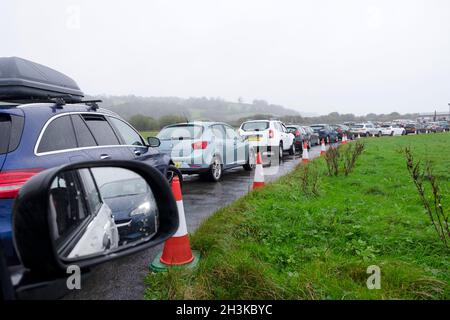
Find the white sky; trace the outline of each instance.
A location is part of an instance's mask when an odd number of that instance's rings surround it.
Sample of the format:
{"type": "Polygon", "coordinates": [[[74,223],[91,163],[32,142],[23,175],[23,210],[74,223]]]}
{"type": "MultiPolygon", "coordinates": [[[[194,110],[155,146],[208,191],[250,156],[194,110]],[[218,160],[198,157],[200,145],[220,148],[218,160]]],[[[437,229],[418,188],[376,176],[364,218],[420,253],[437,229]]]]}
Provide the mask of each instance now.
{"type": "Polygon", "coordinates": [[[262,99],[301,111],[325,114],[333,111],[358,113],[420,112],[447,109],[450,101],[450,0],[312,0],[308,1],[260,0],[142,0],[111,1],[103,0],[0,0],[0,56],[18,56],[50,66],[73,77],[87,94],[133,94],[146,96],[221,97],[234,101],[241,97],[249,103],[254,99],[262,99]]]}

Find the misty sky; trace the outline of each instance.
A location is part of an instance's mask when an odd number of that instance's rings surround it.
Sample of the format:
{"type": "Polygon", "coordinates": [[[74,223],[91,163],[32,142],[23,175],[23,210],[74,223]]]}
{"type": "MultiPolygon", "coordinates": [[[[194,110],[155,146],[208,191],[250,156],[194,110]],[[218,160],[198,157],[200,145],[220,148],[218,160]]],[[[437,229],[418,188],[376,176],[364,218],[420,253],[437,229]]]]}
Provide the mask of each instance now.
{"type": "Polygon", "coordinates": [[[450,0],[329,0],[292,1],[238,0],[163,0],[159,1],[55,0],[0,0],[0,56],[18,56],[50,66],[74,78],[86,94],[133,94],[146,96],[219,97],[234,101],[241,97],[247,102],[257,99],[262,99],[300,111],[324,114],[332,111],[357,113],[422,112],[436,109],[446,111],[450,100],[450,0]]]}

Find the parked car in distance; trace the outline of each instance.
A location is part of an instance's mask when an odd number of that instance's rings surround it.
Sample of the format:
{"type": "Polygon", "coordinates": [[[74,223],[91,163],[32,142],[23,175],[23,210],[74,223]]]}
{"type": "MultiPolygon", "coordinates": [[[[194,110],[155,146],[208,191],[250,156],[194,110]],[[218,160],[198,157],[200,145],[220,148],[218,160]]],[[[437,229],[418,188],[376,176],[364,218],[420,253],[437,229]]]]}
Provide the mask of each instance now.
{"type": "Polygon", "coordinates": [[[440,121],[438,122],[441,127],[442,127],[444,131],[450,131],[450,129],[449,122],[445,121],[440,121]]]}
{"type": "Polygon", "coordinates": [[[238,135],[235,129],[226,123],[218,122],[213,122],[195,121],[197,122],[175,124],[164,127],[157,135],[161,143],[159,147],[159,151],[170,156],[174,162],[176,167],[184,174],[200,174],[201,177],[213,181],[219,181],[222,177],[223,171],[229,169],[239,166],[243,166],[245,170],[251,171],[255,165],[255,152],[247,140],[238,135]]]}
{"type": "Polygon", "coordinates": [[[286,124],[287,131],[291,133],[295,136],[294,141],[296,150],[298,151],[302,151],[303,150],[303,146],[306,141],[307,144],[309,148],[310,144],[309,138],[305,130],[305,129],[298,125],[296,125],[288,124],[287,126],[286,124]]]}
{"type": "Polygon", "coordinates": [[[392,136],[405,135],[406,133],[406,129],[401,127],[397,125],[387,124],[382,124],[379,129],[381,133],[382,136],[392,136]]]}
{"type": "Polygon", "coordinates": [[[253,148],[261,147],[263,156],[278,156],[278,160],[282,160],[284,150],[287,151],[292,155],[296,153],[296,147],[294,142],[295,136],[291,133],[289,133],[285,125],[281,121],[275,120],[250,120],[240,124],[239,133],[242,137],[246,137],[253,148]]]}
{"type": "Polygon", "coordinates": [[[416,134],[417,126],[417,124],[411,123],[407,123],[406,125],[405,123],[404,130],[405,128],[405,133],[406,135],[411,134],[416,134]]]}
{"type": "Polygon", "coordinates": [[[376,135],[380,136],[381,134],[380,130],[374,124],[370,123],[358,123],[360,124],[355,124],[352,126],[350,131],[356,136],[360,135],[361,136],[369,136],[376,135]]]}
{"type": "Polygon", "coordinates": [[[310,125],[310,126],[319,137],[319,140],[324,139],[326,143],[330,142],[330,143],[334,142],[338,140],[338,134],[330,125],[326,124],[312,124],[314,125],[310,125]]]}
{"type": "Polygon", "coordinates": [[[302,127],[306,133],[307,137],[307,138],[312,146],[318,145],[322,142],[321,141],[318,134],[309,126],[302,126],[302,127]]]}
{"type": "Polygon", "coordinates": [[[428,123],[427,127],[430,133],[431,132],[436,133],[443,132],[444,130],[444,129],[440,124],[439,122],[431,122],[429,123],[428,123]]]}
{"type": "Polygon", "coordinates": [[[353,134],[348,126],[340,124],[337,124],[333,125],[329,125],[338,133],[338,137],[341,141],[342,139],[344,134],[348,137],[346,138],[351,140],[354,139],[354,134],[353,134]]]}

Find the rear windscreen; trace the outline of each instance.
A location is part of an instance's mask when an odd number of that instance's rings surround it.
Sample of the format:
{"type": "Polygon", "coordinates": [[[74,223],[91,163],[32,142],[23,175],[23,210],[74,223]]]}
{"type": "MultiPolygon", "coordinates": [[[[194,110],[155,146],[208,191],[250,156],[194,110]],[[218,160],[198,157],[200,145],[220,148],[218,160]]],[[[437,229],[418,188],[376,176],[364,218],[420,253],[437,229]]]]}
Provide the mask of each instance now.
{"type": "Polygon", "coordinates": [[[23,117],[12,115],[4,114],[0,114],[0,154],[3,154],[14,151],[17,147],[20,141],[21,136],[23,127],[23,117]]]}
{"type": "Polygon", "coordinates": [[[311,126],[311,127],[314,131],[318,131],[324,129],[324,126],[311,126]]]}
{"type": "Polygon", "coordinates": [[[261,131],[265,130],[269,128],[269,122],[248,122],[243,124],[241,129],[245,131],[261,131]]]}
{"type": "Polygon", "coordinates": [[[157,136],[160,140],[169,140],[173,139],[176,140],[185,139],[187,140],[192,139],[196,139],[200,138],[203,133],[203,127],[199,125],[179,125],[175,126],[165,127],[157,136]]]}

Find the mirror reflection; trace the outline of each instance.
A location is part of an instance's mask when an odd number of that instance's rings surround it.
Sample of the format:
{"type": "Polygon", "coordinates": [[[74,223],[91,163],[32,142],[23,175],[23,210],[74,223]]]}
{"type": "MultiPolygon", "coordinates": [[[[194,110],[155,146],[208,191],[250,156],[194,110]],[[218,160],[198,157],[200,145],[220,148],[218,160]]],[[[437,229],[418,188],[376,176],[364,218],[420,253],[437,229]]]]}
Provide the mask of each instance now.
{"type": "Polygon", "coordinates": [[[59,256],[66,259],[75,259],[81,257],[108,253],[123,246],[132,245],[149,239],[156,234],[159,222],[157,204],[150,186],[141,176],[130,170],[114,167],[101,167],[97,168],[86,168],[61,172],[52,182],[49,193],[51,217],[53,236],[59,256]]]}

